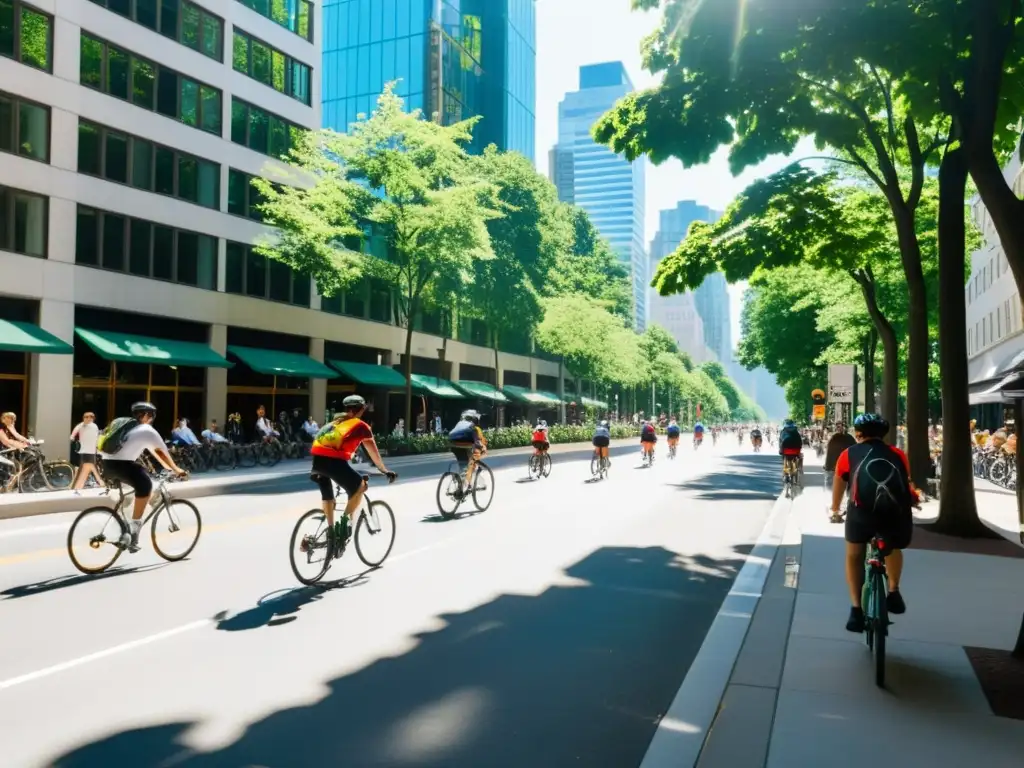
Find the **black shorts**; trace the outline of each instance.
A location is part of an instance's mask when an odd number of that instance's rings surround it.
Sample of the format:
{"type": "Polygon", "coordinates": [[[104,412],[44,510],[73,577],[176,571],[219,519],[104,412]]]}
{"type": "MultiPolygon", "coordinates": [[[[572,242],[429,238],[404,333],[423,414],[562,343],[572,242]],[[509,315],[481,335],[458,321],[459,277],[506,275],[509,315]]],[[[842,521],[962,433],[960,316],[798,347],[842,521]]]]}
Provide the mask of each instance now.
{"type": "Polygon", "coordinates": [[[550,447],[550,443],[547,441],[534,440],[532,443],[533,447],[541,451],[547,451],[550,447]]]}
{"type": "Polygon", "coordinates": [[[642,434],[640,438],[641,443],[649,443],[653,444],[657,442],[657,434],[642,434]]]}
{"type": "Polygon", "coordinates": [[[480,456],[481,446],[472,446],[466,445],[460,446],[456,445],[450,447],[454,455],[460,468],[467,469],[471,457],[478,459],[480,456]]]}
{"type": "Polygon", "coordinates": [[[594,446],[600,448],[608,448],[610,444],[610,438],[602,435],[603,436],[595,436],[592,441],[594,446]]]}
{"type": "Polygon", "coordinates": [[[344,459],[318,455],[313,455],[310,478],[320,486],[322,501],[332,501],[336,498],[333,483],[337,483],[350,497],[363,488],[364,476],[359,473],[344,459]]]}
{"type": "Polygon", "coordinates": [[[79,453],[78,456],[80,464],[96,464],[96,453],[79,453]]]}
{"type": "Polygon", "coordinates": [[[887,550],[907,548],[911,542],[914,526],[912,513],[908,511],[904,514],[897,516],[880,516],[848,504],[845,523],[845,538],[848,543],[867,544],[877,535],[884,538],[887,550]]]}
{"type": "Polygon", "coordinates": [[[138,498],[147,498],[152,494],[153,484],[145,468],[134,461],[107,459],[103,463],[103,472],[104,480],[108,482],[115,480],[134,489],[138,498]]]}

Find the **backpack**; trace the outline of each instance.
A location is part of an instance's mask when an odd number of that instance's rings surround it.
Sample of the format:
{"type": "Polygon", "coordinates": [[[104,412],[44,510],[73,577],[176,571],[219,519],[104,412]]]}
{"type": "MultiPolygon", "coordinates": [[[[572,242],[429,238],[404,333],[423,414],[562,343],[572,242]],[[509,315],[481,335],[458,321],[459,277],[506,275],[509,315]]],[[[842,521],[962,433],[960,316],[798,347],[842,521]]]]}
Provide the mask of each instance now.
{"type": "Polygon", "coordinates": [[[476,435],[475,426],[473,422],[469,420],[460,421],[449,433],[449,442],[472,443],[476,441],[476,435]]]}
{"type": "Polygon", "coordinates": [[[905,470],[899,457],[887,446],[883,444],[879,446],[872,446],[869,451],[857,465],[851,479],[851,498],[855,506],[866,511],[882,515],[895,515],[910,509],[911,505],[909,485],[905,470]]]}
{"type": "Polygon", "coordinates": [[[123,446],[128,434],[140,423],[133,417],[118,417],[111,422],[97,439],[97,451],[109,454],[116,454],[123,446]]]}
{"type": "Polygon", "coordinates": [[[645,424],[642,431],[644,435],[651,435],[655,434],[655,430],[653,426],[649,424],[645,424]]]}

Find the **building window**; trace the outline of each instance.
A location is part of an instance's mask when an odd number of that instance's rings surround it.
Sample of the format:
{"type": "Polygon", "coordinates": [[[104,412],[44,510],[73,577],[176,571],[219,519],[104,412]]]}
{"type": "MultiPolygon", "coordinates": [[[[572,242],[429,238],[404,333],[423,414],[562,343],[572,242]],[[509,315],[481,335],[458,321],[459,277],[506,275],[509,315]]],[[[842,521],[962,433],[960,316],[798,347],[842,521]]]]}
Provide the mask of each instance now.
{"type": "Polygon", "coordinates": [[[291,123],[285,119],[233,97],[232,102],[232,115],[231,138],[233,142],[270,156],[284,158],[293,144],[297,143],[299,137],[305,129],[291,123]]]}
{"type": "Polygon", "coordinates": [[[309,41],[313,41],[312,6],[307,0],[239,0],[242,4],[292,32],[309,41]]]}
{"type": "Polygon", "coordinates": [[[259,222],[263,221],[262,213],[258,210],[258,206],[262,199],[260,193],[252,184],[253,176],[236,169],[229,169],[229,179],[228,212],[237,215],[246,217],[259,222]]]}
{"type": "Polygon", "coordinates": [[[233,34],[233,68],[264,84],[305,104],[310,105],[310,88],[311,70],[309,66],[296,60],[235,27],[233,34]]]}
{"type": "Polygon", "coordinates": [[[311,282],[309,277],[298,273],[285,263],[265,257],[254,250],[251,246],[229,241],[226,247],[226,273],[225,292],[244,295],[307,307],[310,305],[311,282]]]}
{"type": "Polygon", "coordinates": [[[99,125],[79,118],[78,173],[88,174],[149,191],[168,195],[215,210],[219,209],[220,165],[152,142],[148,140],[99,125]]]}
{"type": "Polygon", "coordinates": [[[80,79],[82,84],[171,118],[209,133],[221,134],[221,90],[188,78],[162,65],[156,64],[83,32],[81,36],[80,79]]]}
{"type": "Polygon", "coordinates": [[[52,55],[53,21],[52,17],[39,11],[33,7],[13,0],[0,0],[0,56],[11,58],[29,66],[49,72],[52,71],[52,55]]]}
{"type": "Polygon", "coordinates": [[[217,238],[79,205],[77,215],[76,263],[213,290],[217,289],[217,238]]]}
{"type": "Polygon", "coordinates": [[[197,51],[218,61],[223,61],[224,23],[222,19],[191,3],[180,0],[90,0],[95,3],[197,51]]]}
{"type": "Polygon", "coordinates": [[[0,93],[0,151],[16,154],[45,162],[49,160],[50,108],[4,93],[0,93]]]}
{"type": "Polygon", "coordinates": [[[45,257],[47,248],[48,212],[48,198],[16,189],[0,186],[0,250],[11,251],[30,256],[45,257]]]}

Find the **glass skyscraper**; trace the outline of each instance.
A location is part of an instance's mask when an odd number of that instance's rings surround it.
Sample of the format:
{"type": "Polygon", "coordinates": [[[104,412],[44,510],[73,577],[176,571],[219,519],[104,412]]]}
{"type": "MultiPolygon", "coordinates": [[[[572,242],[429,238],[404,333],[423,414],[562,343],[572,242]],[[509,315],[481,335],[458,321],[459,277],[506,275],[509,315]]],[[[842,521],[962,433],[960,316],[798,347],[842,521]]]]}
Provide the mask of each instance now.
{"type": "Polygon", "coordinates": [[[479,150],[493,142],[501,149],[520,151],[533,161],[534,157],[535,51],[535,0],[334,0],[323,5],[324,45],[322,80],[323,125],[342,132],[362,114],[370,114],[385,83],[399,79],[396,92],[406,100],[408,109],[421,109],[428,118],[437,113],[446,125],[480,114],[483,118],[474,131],[474,150],[479,150]]]}
{"type": "Polygon", "coordinates": [[[567,94],[559,108],[559,142],[551,154],[551,174],[561,200],[578,205],[587,212],[593,224],[623,262],[628,264],[632,278],[634,302],[634,324],[637,330],[644,330],[647,320],[648,271],[644,240],[645,158],[632,163],[592,140],[590,131],[595,122],[620,98],[634,89],[622,62],[610,62],[580,67],[580,90],[567,94]]]}

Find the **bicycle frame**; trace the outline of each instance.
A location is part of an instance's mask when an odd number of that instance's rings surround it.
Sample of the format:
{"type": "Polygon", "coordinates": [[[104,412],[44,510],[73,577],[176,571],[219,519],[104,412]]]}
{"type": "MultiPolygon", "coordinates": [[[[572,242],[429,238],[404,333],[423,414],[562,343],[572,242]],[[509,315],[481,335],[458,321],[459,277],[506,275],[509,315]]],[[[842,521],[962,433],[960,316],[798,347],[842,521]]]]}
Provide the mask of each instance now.
{"type": "MultiPolygon", "coordinates": [[[[166,486],[166,479],[161,479],[154,488],[153,495],[159,495],[160,500],[158,504],[154,505],[150,502],[148,512],[144,514],[140,527],[144,527],[153,517],[165,507],[170,508],[170,500],[166,486]]],[[[118,499],[113,508],[114,514],[121,518],[127,527],[128,520],[127,511],[128,501],[134,501],[135,495],[134,489],[126,494],[122,485],[119,484],[116,489],[118,493],[118,499]]],[[[101,495],[110,496],[112,488],[108,487],[101,495]]]]}

